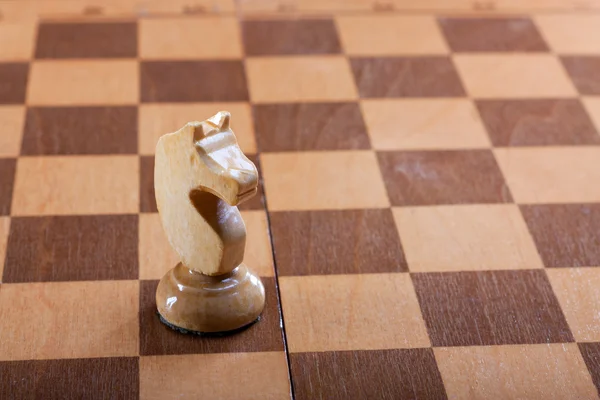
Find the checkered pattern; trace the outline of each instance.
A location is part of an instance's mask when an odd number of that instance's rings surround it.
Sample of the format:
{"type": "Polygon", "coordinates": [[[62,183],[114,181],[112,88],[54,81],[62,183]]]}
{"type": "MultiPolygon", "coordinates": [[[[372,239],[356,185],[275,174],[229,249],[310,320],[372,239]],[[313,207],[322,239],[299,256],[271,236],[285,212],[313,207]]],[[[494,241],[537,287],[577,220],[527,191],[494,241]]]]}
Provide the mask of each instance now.
{"type": "MultiPolygon", "coordinates": [[[[0,398],[237,399],[490,399],[597,399],[600,374],[600,16],[561,13],[511,17],[456,17],[430,14],[342,13],[327,18],[238,18],[228,15],[169,17],[87,22],[0,22],[0,398]],[[262,179],[259,195],[240,208],[248,229],[247,263],[262,276],[268,296],[262,321],[235,336],[211,339],[180,335],[161,324],[155,313],[154,295],[158,279],[178,261],[163,235],[153,194],[154,145],[159,137],[191,120],[205,118],[222,109],[229,110],[242,149],[256,163],[262,179]]],[[[8,16],[17,8],[3,5],[8,16]]]]}

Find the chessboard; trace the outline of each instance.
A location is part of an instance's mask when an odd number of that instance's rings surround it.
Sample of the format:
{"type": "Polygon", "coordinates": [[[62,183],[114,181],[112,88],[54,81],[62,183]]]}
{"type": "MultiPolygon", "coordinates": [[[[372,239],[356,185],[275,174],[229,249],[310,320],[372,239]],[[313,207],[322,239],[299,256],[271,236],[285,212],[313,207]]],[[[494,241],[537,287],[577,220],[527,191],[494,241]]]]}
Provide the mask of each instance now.
{"type": "Polygon", "coordinates": [[[598,11],[537,9],[527,12],[467,12],[397,9],[386,3],[362,10],[349,0],[347,9],[321,11],[314,0],[309,12],[297,12],[289,5],[264,14],[238,13],[236,9],[189,7],[179,13],[141,12],[105,16],[103,7],[90,7],[69,16],[70,1],[0,1],[0,33],[0,399],[594,399],[600,387],[600,23],[598,11]],[[266,289],[266,307],[259,322],[233,335],[212,338],[180,334],[158,321],[154,296],[158,280],[179,261],[166,240],[157,212],[153,186],[154,150],[159,137],[191,121],[204,119],[226,109],[241,148],[260,172],[259,194],[240,208],[248,232],[245,263],[260,275],[266,289]],[[64,4],[61,15],[31,17],[36,4],[46,10],[64,4]]]}

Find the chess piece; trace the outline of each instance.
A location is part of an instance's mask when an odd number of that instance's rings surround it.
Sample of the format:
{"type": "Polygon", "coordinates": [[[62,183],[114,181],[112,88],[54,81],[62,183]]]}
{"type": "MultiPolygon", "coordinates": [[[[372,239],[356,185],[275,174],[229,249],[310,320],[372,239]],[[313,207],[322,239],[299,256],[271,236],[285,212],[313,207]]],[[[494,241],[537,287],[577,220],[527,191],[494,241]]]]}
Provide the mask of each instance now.
{"type": "Polygon", "coordinates": [[[163,135],[157,142],[154,173],[156,201],[162,224],[169,242],[182,261],[166,273],[159,283],[156,294],[157,308],[162,320],[172,327],[187,331],[206,333],[226,332],[241,328],[257,320],[264,307],[265,298],[264,287],[259,278],[243,263],[246,240],[246,229],[237,206],[257,193],[258,173],[254,164],[243,154],[229,125],[231,115],[227,112],[220,112],[207,120],[200,122],[190,122],[176,132],[163,135]]]}

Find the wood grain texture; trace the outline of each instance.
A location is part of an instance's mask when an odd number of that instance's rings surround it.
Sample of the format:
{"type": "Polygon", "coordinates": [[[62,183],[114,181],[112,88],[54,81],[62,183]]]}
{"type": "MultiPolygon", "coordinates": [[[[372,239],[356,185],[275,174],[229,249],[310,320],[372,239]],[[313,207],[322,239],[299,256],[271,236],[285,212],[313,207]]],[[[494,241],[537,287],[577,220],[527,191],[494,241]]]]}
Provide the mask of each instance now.
{"type": "Polygon", "coordinates": [[[21,153],[25,155],[38,155],[95,154],[138,154],[137,107],[34,107],[27,110],[21,153]]]}
{"type": "Polygon", "coordinates": [[[29,64],[13,62],[14,63],[0,63],[0,104],[21,104],[25,102],[26,88],[28,82],[29,68],[29,64]]]}
{"type": "Polygon", "coordinates": [[[456,70],[450,58],[442,56],[422,56],[420,57],[405,57],[351,58],[350,62],[358,89],[361,98],[425,97],[456,97],[465,96],[465,92],[456,70]]]}
{"type": "Polygon", "coordinates": [[[600,158],[600,146],[539,146],[537,147],[522,147],[500,148],[494,149],[494,155],[508,186],[516,203],[523,204],[588,204],[600,202],[600,186],[593,183],[600,181],[600,170],[597,166],[600,158]]]}
{"type": "Polygon", "coordinates": [[[547,269],[546,272],[571,330],[577,342],[593,342],[600,341],[600,326],[597,321],[600,314],[600,268],[557,268],[553,269],[547,269]]]}
{"type": "Polygon", "coordinates": [[[456,52],[534,52],[549,51],[547,46],[531,19],[527,18],[503,18],[499,17],[483,18],[457,18],[447,17],[438,19],[441,28],[451,49],[456,52]]]}
{"type": "Polygon", "coordinates": [[[15,179],[11,214],[21,216],[60,215],[80,215],[99,214],[108,215],[137,213],[139,208],[139,161],[137,155],[96,155],[92,157],[84,155],[69,155],[65,156],[52,156],[22,157],[18,159],[15,179]]]}
{"type": "Polygon", "coordinates": [[[273,400],[290,400],[288,369],[285,354],[281,352],[230,353],[177,356],[148,356],[140,358],[140,398],[146,400],[207,399],[225,399],[248,400],[256,399],[273,400]],[[222,381],[223,377],[227,377],[228,384],[210,384],[222,381]],[[182,381],[181,376],[189,377],[182,381]]]}
{"type": "Polygon", "coordinates": [[[492,153],[488,150],[471,150],[469,151],[446,151],[378,152],[378,159],[391,203],[395,206],[412,206],[442,204],[505,203],[512,202],[512,197],[492,153]]]}
{"type": "Polygon", "coordinates": [[[175,15],[158,18],[144,18],[139,21],[139,28],[140,36],[139,51],[140,57],[147,60],[222,59],[233,59],[242,57],[242,45],[240,39],[240,28],[237,20],[234,16],[228,17],[223,15],[216,17],[207,12],[207,15],[191,15],[186,18],[179,18],[175,15]]]}
{"type": "Polygon", "coordinates": [[[364,121],[358,104],[349,102],[343,103],[334,102],[332,103],[302,103],[255,105],[253,110],[255,129],[260,150],[264,152],[293,151],[361,149],[368,149],[370,145],[364,121]]]}
{"type": "Polygon", "coordinates": [[[385,208],[390,206],[375,154],[370,151],[352,150],[331,152],[261,153],[261,160],[265,185],[265,194],[268,199],[268,207],[270,211],[296,211],[385,208]]]}
{"type": "Polygon", "coordinates": [[[135,58],[137,54],[137,22],[108,22],[106,23],[41,23],[38,28],[38,37],[36,48],[35,57],[40,59],[89,58],[135,58]]]}
{"type": "Polygon", "coordinates": [[[495,146],[583,145],[600,144],[600,137],[592,121],[579,100],[573,99],[547,99],[543,100],[485,100],[475,102],[492,141],[495,146]]]}
{"type": "Polygon", "coordinates": [[[554,344],[496,346],[450,347],[434,349],[435,357],[442,375],[448,397],[452,399],[487,400],[491,396],[495,398],[514,399],[520,398],[535,399],[551,398],[558,400],[570,400],[574,398],[587,399],[596,398],[596,390],[575,343],[558,343],[554,344]]]}
{"type": "Polygon", "coordinates": [[[589,372],[600,397],[600,343],[579,343],[578,346],[589,372]]]}
{"type": "Polygon", "coordinates": [[[95,216],[16,217],[12,218],[5,265],[3,281],[11,283],[53,281],[72,281],[138,279],[138,215],[95,216]]]}
{"type": "Polygon", "coordinates": [[[270,218],[277,265],[280,275],[300,275],[399,272],[407,271],[406,262],[390,210],[389,209],[376,210],[319,211],[305,212],[279,212],[271,213],[270,218]]]}
{"type": "Polygon", "coordinates": [[[51,360],[0,362],[0,394],[10,394],[10,398],[17,399],[88,399],[92,400],[110,398],[116,400],[126,400],[138,398],[139,386],[139,369],[137,357],[124,358],[65,359],[51,360]]]}
{"type": "Polygon", "coordinates": [[[105,280],[99,281],[48,282],[9,284],[3,283],[0,292],[0,337],[0,360],[7,361],[32,360],[76,359],[103,357],[134,357],[139,355],[139,331],[138,310],[139,282],[135,280],[105,280]],[[45,329],[39,328],[42,323],[45,329]]]}
{"type": "Polygon", "coordinates": [[[199,102],[222,101],[248,101],[248,92],[244,66],[240,60],[221,60],[219,61],[144,61],[140,63],[141,102],[199,102]]]}
{"type": "Polygon", "coordinates": [[[290,57],[250,57],[245,60],[246,71],[248,76],[249,93],[254,104],[261,103],[325,102],[342,101],[352,101],[358,98],[351,71],[346,58],[341,55],[305,55],[290,57]]]}
{"type": "Polygon", "coordinates": [[[384,400],[401,399],[437,399],[442,400],[447,398],[443,383],[431,349],[419,349],[397,350],[339,352],[301,353],[290,355],[292,377],[294,382],[295,396],[297,400],[319,399],[336,400],[355,400],[373,398],[384,400]]]}
{"type": "Polygon", "coordinates": [[[0,215],[10,215],[14,181],[16,168],[16,159],[12,158],[0,158],[0,215]]]}
{"type": "Polygon", "coordinates": [[[461,79],[469,96],[478,99],[551,99],[576,97],[577,91],[558,59],[550,53],[454,53],[453,62],[460,74],[461,79]]]}
{"type": "Polygon", "coordinates": [[[517,206],[513,204],[495,204],[489,205],[409,207],[400,207],[392,209],[410,271],[415,272],[446,272],[455,271],[525,269],[543,268],[543,264],[517,206]]]}
{"type": "Polygon", "coordinates": [[[370,99],[361,101],[361,111],[363,112],[372,146],[375,150],[425,150],[486,148],[490,146],[489,138],[472,102],[464,98],[438,99],[370,99]]]}
{"type": "Polygon", "coordinates": [[[498,271],[414,274],[412,276],[416,291],[433,346],[461,346],[573,342],[574,339],[546,275],[543,270],[523,270],[519,271],[498,271]]]}
{"type": "Polygon", "coordinates": [[[0,134],[0,157],[14,157],[18,156],[20,152],[23,133],[23,128],[25,117],[25,107],[21,105],[4,105],[0,107],[0,120],[2,123],[3,131],[1,136],[0,134]]]}
{"type": "Polygon", "coordinates": [[[372,274],[323,275],[284,277],[279,278],[282,309],[285,320],[287,344],[290,353],[358,350],[371,350],[430,347],[430,343],[412,283],[407,273],[378,273],[372,274]]]}
{"type": "Polygon", "coordinates": [[[282,55],[315,54],[335,54],[341,52],[340,43],[334,23],[332,19],[303,19],[295,20],[283,19],[281,20],[247,20],[242,23],[242,31],[245,53],[249,56],[282,55]]]}
{"type": "Polygon", "coordinates": [[[429,15],[403,15],[399,13],[376,13],[372,14],[355,14],[339,15],[335,18],[345,53],[349,55],[368,56],[414,55],[448,54],[448,46],[437,25],[435,18],[429,15]],[[414,40],[417,36],[420,40],[414,40]]]}
{"type": "Polygon", "coordinates": [[[600,204],[558,204],[556,205],[521,205],[521,210],[546,267],[583,267],[600,266],[600,204]]]}
{"type": "Polygon", "coordinates": [[[139,97],[139,65],[135,59],[63,59],[59,60],[42,60],[31,64],[27,88],[27,105],[50,106],[83,106],[128,105],[137,104],[139,97]]]}
{"type": "Polygon", "coordinates": [[[587,95],[600,95],[600,77],[597,72],[600,68],[600,56],[562,56],[562,61],[563,65],[577,88],[580,94],[587,95]]]}

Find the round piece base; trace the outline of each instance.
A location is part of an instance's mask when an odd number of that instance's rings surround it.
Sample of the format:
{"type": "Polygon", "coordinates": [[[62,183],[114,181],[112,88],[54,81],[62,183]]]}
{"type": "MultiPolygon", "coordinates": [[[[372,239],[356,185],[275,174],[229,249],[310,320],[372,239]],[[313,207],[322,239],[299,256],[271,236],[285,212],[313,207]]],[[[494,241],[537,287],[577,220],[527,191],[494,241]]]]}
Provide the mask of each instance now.
{"type": "Polygon", "coordinates": [[[225,334],[235,332],[257,321],[264,308],[265,300],[265,294],[264,287],[259,277],[252,273],[243,263],[227,275],[209,276],[192,271],[180,263],[166,274],[159,283],[156,293],[156,305],[162,321],[170,327],[185,333],[206,334],[225,334]]]}

